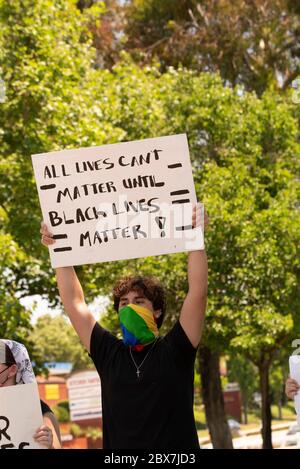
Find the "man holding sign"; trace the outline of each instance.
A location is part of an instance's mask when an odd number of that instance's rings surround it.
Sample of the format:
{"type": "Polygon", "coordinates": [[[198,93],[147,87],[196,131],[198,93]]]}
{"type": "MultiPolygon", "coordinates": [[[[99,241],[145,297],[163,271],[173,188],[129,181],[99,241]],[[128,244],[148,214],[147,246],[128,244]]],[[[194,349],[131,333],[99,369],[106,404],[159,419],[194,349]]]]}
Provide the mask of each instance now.
{"type": "Polygon", "coordinates": [[[33,166],[44,220],[57,242],[49,251],[51,262],[53,268],[150,256],[202,249],[204,245],[201,230],[193,230],[191,223],[191,206],[197,202],[186,134],[175,135],[94,147],[75,149],[32,155],[33,166]]]}
{"type": "Polygon", "coordinates": [[[78,335],[91,356],[101,379],[103,419],[103,436],[104,448],[131,448],[178,449],[199,447],[193,412],[193,393],[194,365],[197,347],[200,341],[204,320],[207,291],[207,263],[200,220],[205,220],[203,206],[196,206],[196,196],[186,134],[180,134],[117,144],[32,155],[37,186],[44,220],[41,230],[43,244],[49,247],[52,268],[55,268],[61,300],[78,335]],[[174,253],[189,251],[188,268],[188,292],[181,310],[180,319],[165,337],[159,337],[159,329],[162,323],[166,307],[164,290],[156,280],[137,276],[123,279],[113,288],[114,306],[118,314],[123,335],[123,341],[116,338],[98,324],[87,307],[82,289],[73,266],[83,264],[174,253]]]}
{"type": "MultiPolygon", "coordinates": [[[[162,323],[165,310],[165,296],[163,288],[153,279],[136,277],[122,279],[114,288],[114,307],[118,311],[123,337],[123,341],[116,338],[98,324],[89,310],[84,298],[83,290],[73,267],[57,267],[56,274],[60,296],[65,309],[80,339],[90,354],[101,378],[103,418],[103,441],[105,449],[191,449],[200,448],[193,413],[193,395],[194,363],[203,328],[207,294],[207,262],[205,249],[189,251],[188,264],[188,292],[182,307],[179,320],[165,337],[159,337],[158,331],[162,323]]],[[[43,245],[52,246],[56,241],[46,224],[42,223],[41,232],[43,245]]],[[[191,226],[200,226],[201,216],[208,223],[201,204],[194,207],[191,226]]]]}

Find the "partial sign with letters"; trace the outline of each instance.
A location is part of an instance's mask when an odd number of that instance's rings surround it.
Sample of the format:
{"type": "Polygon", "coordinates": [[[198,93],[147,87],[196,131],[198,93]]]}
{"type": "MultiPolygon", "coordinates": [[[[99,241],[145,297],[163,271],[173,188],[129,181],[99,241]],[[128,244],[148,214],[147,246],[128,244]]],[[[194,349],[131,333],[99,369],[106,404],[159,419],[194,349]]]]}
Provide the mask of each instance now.
{"type": "Polygon", "coordinates": [[[98,419],[102,416],[101,393],[101,388],[99,374],[95,371],[85,371],[83,372],[79,372],[71,376],[67,381],[71,421],[78,421],[94,419],[98,419]]]}
{"type": "Polygon", "coordinates": [[[9,386],[0,388],[0,449],[46,449],[34,441],[33,436],[37,430],[43,423],[40,400],[38,392],[38,388],[36,383],[9,386]]]}

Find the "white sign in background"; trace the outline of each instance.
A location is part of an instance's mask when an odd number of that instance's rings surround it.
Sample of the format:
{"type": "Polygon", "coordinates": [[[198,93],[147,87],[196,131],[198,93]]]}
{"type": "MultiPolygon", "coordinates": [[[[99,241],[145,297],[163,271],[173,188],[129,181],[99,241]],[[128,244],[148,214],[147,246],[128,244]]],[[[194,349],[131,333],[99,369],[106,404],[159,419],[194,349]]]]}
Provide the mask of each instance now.
{"type": "Polygon", "coordinates": [[[203,249],[203,236],[200,228],[192,229],[191,223],[192,213],[192,205],[196,203],[196,198],[186,134],[181,134],[109,145],[32,155],[33,166],[44,220],[56,239],[56,243],[49,248],[52,267],[58,267],[141,257],[199,249],[203,249]]]}
{"type": "Polygon", "coordinates": [[[38,388],[36,383],[30,383],[4,387],[0,387],[0,449],[46,449],[34,441],[33,436],[37,430],[43,423],[40,400],[38,392],[38,388]]]}
{"type": "Polygon", "coordinates": [[[101,393],[101,388],[99,374],[95,371],[78,372],[67,380],[68,393],[70,410],[70,416],[72,421],[78,421],[88,419],[98,419],[102,416],[101,393]]]}

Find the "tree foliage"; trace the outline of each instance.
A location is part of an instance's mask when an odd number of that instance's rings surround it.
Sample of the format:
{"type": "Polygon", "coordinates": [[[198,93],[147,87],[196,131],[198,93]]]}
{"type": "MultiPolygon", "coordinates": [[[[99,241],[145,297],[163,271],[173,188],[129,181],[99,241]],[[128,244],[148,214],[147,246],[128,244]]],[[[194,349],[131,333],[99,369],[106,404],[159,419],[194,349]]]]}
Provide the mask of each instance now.
{"type": "Polygon", "coordinates": [[[84,369],[92,367],[92,362],[87,352],[80,342],[78,337],[70,323],[62,316],[51,317],[48,313],[40,317],[39,317],[30,335],[30,339],[34,346],[36,354],[42,358],[44,362],[69,362],[73,364],[72,370],[84,369]]]}
{"type": "MultiPolygon", "coordinates": [[[[0,72],[6,86],[6,100],[0,103],[0,240],[1,256],[0,295],[0,325],[2,333],[25,339],[29,325],[29,314],[19,304],[19,297],[39,292],[54,302],[58,301],[53,273],[49,266],[47,249],[41,248],[39,234],[40,213],[30,155],[57,149],[90,146],[186,132],[188,136],[197,194],[205,204],[211,221],[206,237],[209,265],[209,299],[204,344],[217,353],[228,351],[248,357],[259,367],[262,362],[271,364],[280,349],[291,337],[292,329],[299,330],[299,119],[299,112],[291,91],[278,92],[277,78],[286,89],[298,68],[298,10],[292,3],[283,0],[246,2],[213,1],[209,2],[186,1],[182,2],[132,1],[128,8],[128,48],[145,49],[151,57],[158,53],[157,62],[143,66],[135,61],[142,55],[118,53],[119,62],[109,69],[99,62],[99,54],[93,46],[94,37],[89,31],[109,10],[110,6],[82,4],[80,10],[72,0],[57,1],[1,0],[0,5],[0,72]]],[[[102,293],[109,296],[113,282],[122,275],[136,272],[158,276],[167,289],[169,304],[165,330],[177,319],[187,288],[187,254],[171,255],[79,267],[78,272],[89,302],[102,293]]],[[[64,324],[49,318],[40,323],[43,336],[36,329],[31,337],[40,344],[39,355],[58,357],[68,340],[75,347],[64,324]],[[52,350],[47,349],[47,329],[53,326],[51,340],[52,350]],[[56,347],[54,336],[61,337],[61,347],[56,347]]],[[[104,323],[116,331],[116,317],[110,307],[104,323]]],[[[83,359],[73,351],[72,358],[80,367],[83,359]]]]}
{"type": "Polygon", "coordinates": [[[287,0],[257,0],[253,1],[209,0],[185,0],[180,2],[153,0],[132,0],[128,7],[126,32],[128,37],[127,46],[138,59],[148,61],[154,56],[158,57],[163,68],[170,65],[177,67],[180,64],[199,71],[219,72],[224,80],[232,85],[243,84],[247,90],[255,90],[260,96],[273,80],[279,88],[286,89],[299,74],[299,35],[300,11],[295,2],[287,0]]]}

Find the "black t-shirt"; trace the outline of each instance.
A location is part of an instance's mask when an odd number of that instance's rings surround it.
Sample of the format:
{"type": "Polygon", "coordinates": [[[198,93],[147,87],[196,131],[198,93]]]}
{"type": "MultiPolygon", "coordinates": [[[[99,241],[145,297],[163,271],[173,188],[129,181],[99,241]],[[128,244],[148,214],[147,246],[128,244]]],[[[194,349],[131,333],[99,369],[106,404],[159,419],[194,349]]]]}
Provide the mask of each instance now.
{"type": "Polygon", "coordinates": [[[131,352],[137,366],[146,358],[140,369],[140,375],[138,379],[136,367],[130,355],[130,348],[96,323],[91,336],[91,355],[101,379],[102,395],[103,429],[103,448],[108,449],[189,449],[199,448],[198,439],[193,412],[194,376],[194,366],[196,350],[190,342],[178,321],[166,336],[158,339],[154,345],[150,344],[140,352],[131,352]]]}
{"type": "Polygon", "coordinates": [[[44,414],[49,412],[52,413],[53,413],[49,406],[44,402],[45,401],[40,400],[41,408],[43,416],[44,414]]]}

